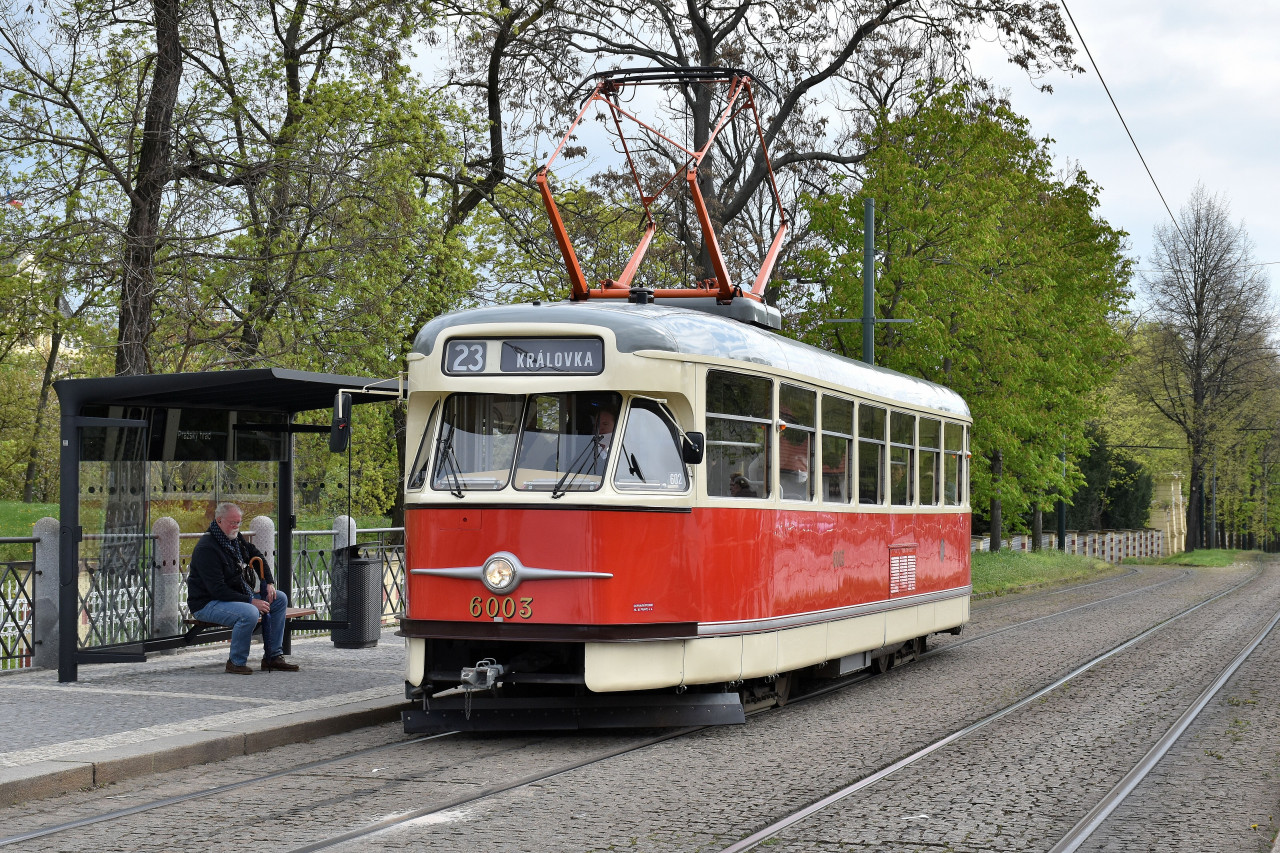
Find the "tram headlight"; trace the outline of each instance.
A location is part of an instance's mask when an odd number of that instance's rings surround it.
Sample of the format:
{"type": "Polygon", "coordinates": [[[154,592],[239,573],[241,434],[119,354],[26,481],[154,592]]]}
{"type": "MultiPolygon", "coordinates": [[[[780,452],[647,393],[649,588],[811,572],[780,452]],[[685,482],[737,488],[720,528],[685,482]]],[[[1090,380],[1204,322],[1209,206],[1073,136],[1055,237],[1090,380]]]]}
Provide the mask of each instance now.
{"type": "Polygon", "coordinates": [[[491,591],[498,594],[510,592],[516,585],[518,577],[516,567],[513,561],[507,557],[495,555],[486,562],[482,575],[483,584],[491,591]]]}

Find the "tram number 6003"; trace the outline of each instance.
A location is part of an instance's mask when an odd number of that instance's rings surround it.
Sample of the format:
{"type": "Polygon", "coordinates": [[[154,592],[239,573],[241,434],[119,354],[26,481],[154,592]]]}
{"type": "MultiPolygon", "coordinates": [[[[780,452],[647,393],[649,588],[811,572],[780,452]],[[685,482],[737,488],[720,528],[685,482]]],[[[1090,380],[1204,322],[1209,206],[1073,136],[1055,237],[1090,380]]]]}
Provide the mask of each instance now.
{"type": "Polygon", "coordinates": [[[508,619],[518,616],[524,620],[532,617],[532,597],[524,597],[517,600],[511,597],[500,598],[475,596],[471,599],[469,611],[473,617],[478,618],[485,616],[492,618],[502,617],[508,619]]]}

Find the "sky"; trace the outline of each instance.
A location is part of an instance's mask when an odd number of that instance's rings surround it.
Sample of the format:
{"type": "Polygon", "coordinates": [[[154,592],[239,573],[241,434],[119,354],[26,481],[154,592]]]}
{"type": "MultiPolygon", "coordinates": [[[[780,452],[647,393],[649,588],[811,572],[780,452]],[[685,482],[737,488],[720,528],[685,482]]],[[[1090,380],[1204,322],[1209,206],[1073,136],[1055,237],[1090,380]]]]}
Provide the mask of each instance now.
{"type": "MultiPolygon", "coordinates": [[[[1254,244],[1254,260],[1266,264],[1274,300],[1280,293],[1280,4],[1274,0],[1234,0],[1230,3],[1177,0],[1068,0],[1067,6],[1170,208],[1176,216],[1198,182],[1228,202],[1233,222],[1242,222],[1254,244]]],[[[1114,227],[1127,231],[1139,269],[1149,269],[1153,226],[1171,221],[1083,48],[1076,60],[1087,72],[1073,77],[1056,71],[1043,80],[1053,86],[1053,94],[1038,93],[1021,70],[1007,63],[998,47],[977,44],[972,54],[977,71],[1008,90],[1014,110],[1030,119],[1035,134],[1054,138],[1053,152],[1060,165],[1075,160],[1102,189],[1101,215],[1114,227]]]]}

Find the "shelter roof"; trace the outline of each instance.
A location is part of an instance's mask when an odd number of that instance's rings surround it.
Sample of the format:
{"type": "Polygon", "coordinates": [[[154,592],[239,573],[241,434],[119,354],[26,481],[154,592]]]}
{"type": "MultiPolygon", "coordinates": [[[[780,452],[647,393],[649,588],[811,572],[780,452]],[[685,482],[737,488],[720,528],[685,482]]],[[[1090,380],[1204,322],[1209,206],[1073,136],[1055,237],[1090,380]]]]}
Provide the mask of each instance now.
{"type": "Polygon", "coordinates": [[[336,392],[349,391],[354,404],[384,401],[400,387],[397,379],[377,379],[300,371],[281,368],[254,369],[61,380],[54,383],[65,414],[78,414],[81,407],[91,405],[226,409],[294,414],[304,411],[331,408],[336,392]]]}

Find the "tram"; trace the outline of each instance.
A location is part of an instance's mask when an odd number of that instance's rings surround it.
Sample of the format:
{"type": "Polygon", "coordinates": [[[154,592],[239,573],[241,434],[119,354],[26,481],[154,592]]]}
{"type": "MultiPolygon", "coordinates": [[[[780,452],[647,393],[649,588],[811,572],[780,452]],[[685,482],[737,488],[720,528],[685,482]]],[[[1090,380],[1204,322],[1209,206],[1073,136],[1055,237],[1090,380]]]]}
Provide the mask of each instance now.
{"type": "MultiPolygon", "coordinates": [[[[779,313],[762,299],[765,269],[749,292],[730,287],[723,267],[705,290],[654,293],[623,280],[588,289],[561,228],[556,228],[575,290],[572,299],[466,310],[433,319],[418,333],[408,360],[407,468],[405,480],[406,608],[398,630],[407,643],[405,731],[614,727],[736,723],[753,707],[784,703],[800,676],[836,678],[866,668],[884,669],[923,650],[929,634],[958,631],[968,619],[970,598],[968,474],[969,410],[959,395],[936,384],[832,354],[778,335],[779,313]]],[[[559,223],[543,170],[538,177],[553,223],[559,223]]]]}

